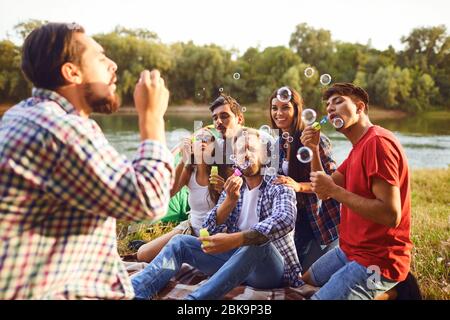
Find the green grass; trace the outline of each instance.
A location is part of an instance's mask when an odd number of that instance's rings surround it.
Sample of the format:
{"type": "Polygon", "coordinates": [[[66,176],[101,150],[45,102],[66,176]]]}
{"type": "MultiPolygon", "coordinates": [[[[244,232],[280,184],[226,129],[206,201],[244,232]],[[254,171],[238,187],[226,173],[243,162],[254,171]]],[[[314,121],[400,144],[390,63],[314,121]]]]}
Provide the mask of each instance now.
{"type": "Polygon", "coordinates": [[[418,279],[423,294],[425,299],[450,299],[450,201],[448,188],[450,185],[450,169],[445,170],[417,170],[413,171],[411,184],[412,190],[412,228],[411,232],[414,245],[412,265],[412,271],[418,279]]]}
{"type": "MultiPolygon", "coordinates": [[[[450,169],[439,169],[435,170],[413,170],[411,182],[412,194],[412,221],[411,232],[414,245],[412,264],[412,271],[417,278],[424,297],[424,299],[443,299],[450,300],[450,199],[449,195],[450,177],[450,169]]],[[[132,235],[126,235],[129,222],[119,222],[117,228],[119,253],[122,255],[132,253],[127,247],[129,241],[140,239],[148,241],[157,237],[171,230],[175,224],[163,224],[159,223],[151,226],[142,226],[132,235]]]]}
{"type": "Polygon", "coordinates": [[[428,119],[432,119],[443,120],[443,119],[450,120],[450,110],[441,110],[439,111],[431,111],[423,113],[423,114],[420,116],[428,119]]]}

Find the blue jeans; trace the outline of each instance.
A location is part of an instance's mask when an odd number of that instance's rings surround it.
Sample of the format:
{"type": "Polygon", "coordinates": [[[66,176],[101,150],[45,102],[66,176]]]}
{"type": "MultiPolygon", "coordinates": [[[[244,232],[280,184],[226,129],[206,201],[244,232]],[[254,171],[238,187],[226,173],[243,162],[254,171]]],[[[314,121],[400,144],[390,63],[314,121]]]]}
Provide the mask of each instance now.
{"type": "Polygon", "coordinates": [[[259,246],[246,246],[223,253],[211,255],[203,252],[200,241],[195,237],[188,235],[175,235],[170,241],[150,264],[141,272],[131,279],[135,294],[137,299],[149,299],[165,287],[171,278],[176,275],[183,263],[191,265],[211,277],[195,291],[188,295],[186,299],[201,300],[208,300],[219,299],[234,288],[242,283],[263,289],[283,287],[284,260],[273,244],[269,243],[259,246]]]}
{"type": "Polygon", "coordinates": [[[316,261],[309,270],[312,280],[316,286],[321,286],[321,289],[310,298],[316,300],[370,300],[394,287],[398,283],[382,276],[378,273],[379,271],[377,266],[371,266],[367,268],[354,261],[348,260],[344,252],[338,247],[328,252],[316,261]]]}

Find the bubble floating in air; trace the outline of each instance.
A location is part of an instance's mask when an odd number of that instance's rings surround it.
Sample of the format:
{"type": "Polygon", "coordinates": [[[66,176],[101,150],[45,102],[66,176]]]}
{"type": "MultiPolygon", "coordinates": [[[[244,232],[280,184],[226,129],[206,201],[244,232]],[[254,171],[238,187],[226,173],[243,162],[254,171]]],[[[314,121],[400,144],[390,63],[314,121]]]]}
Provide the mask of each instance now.
{"type": "Polygon", "coordinates": [[[312,160],[313,154],[311,149],[307,147],[302,147],[298,149],[297,154],[296,156],[299,161],[303,163],[308,163],[312,160]]]}
{"type": "Polygon", "coordinates": [[[288,87],[284,86],[286,87],[282,87],[277,90],[277,98],[280,102],[284,103],[288,103],[291,99],[292,98],[292,94],[291,90],[288,87]]]}
{"type": "Polygon", "coordinates": [[[316,112],[312,109],[304,109],[302,113],[302,119],[305,123],[305,124],[309,126],[315,122],[317,116],[316,112]]]}
{"type": "Polygon", "coordinates": [[[311,67],[307,67],[304,71],[304,75],[308,78],[312,77],[314,74],[314,69],[311,67]]]}
{"type": "Polygon", "coordinates": [[[329,85],[330,84],[332,79],[330,75],[328,74],[324,74],[320,76],[320,83],[325,86],[325,85],[329,85]]]}

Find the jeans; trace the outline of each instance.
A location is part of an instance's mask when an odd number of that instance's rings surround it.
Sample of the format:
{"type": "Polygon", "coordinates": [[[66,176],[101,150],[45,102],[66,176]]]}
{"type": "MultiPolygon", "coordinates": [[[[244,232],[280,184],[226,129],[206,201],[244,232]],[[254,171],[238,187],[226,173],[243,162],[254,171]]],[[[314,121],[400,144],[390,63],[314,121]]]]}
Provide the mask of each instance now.
{"type": "Polygon", "coordinates": [[[373,272],[375,269],[365,267],[354,261],[349,261],[343,251],[338,246],[336,248],[328,252],[316,261],[309,270],[312,280],[316,286],[321,286],[321,289],[310,298],[316,300],[370,300],[394,287],[398,283],[381,276],[379,273],[373,272]]]}
{"type": "Polygon", "coordinates": [[[325,246],[320,245],[319,241],[314,238],[309,239],[311,240],[305,241],[299,241],[297,238],[295,241],[297,252],[298,257],[302,267],[303,272],[306,272],[311,266],[317,260],[326,253],[331,250],[338,246],[339,240],[337,239],[325,246]]]}
{"type": "Polygon", "coordinates": [[[284,276],[284,260],[273,244],[269,243],[259,246],[245,246],[223,253],[213,255],[204,253],[201,247],[201,242],[195,237],[188,235],[175,235],[170,241],[150,264],[141,272],[131,279],[135,293],[136,299],[148,299],[152,297],[165,287],[171,278],[176,275],[183,263],[191,265],[211,277],[195,291],[188,295],[186,299],[199,300],[208,300],[219,299],[234,288],[242,283],[256,288],[265,289],[282,287],[284,276]]]}

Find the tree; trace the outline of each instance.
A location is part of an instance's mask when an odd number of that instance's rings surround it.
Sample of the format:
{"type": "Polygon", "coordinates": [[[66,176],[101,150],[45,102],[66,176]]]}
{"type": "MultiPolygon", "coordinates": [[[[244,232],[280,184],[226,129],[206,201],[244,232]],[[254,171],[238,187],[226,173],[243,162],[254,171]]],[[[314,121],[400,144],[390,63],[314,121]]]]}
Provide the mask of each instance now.
{"type": "Polygon", "coordinates": [[[332,56],[335,49],[335,45],[332,40],[330,31],[322,29],[315,29],[309,26],[305,23],[297,25],[295,30],[291,35],[289,44],[290,48],[300,56],[301,60],[316,67],[321,73],[330,73],[329,69],[332,64],[332,56]]]}
{"type": "Polygon", "coordinates": [[[19,23],[14,26],[14,29],[16,32],[21,38],[23,40],[26,38],[29,33],[35,29],[49,22],[46,20],[29,19],[28,21],[22,22],[19,23]]]}

